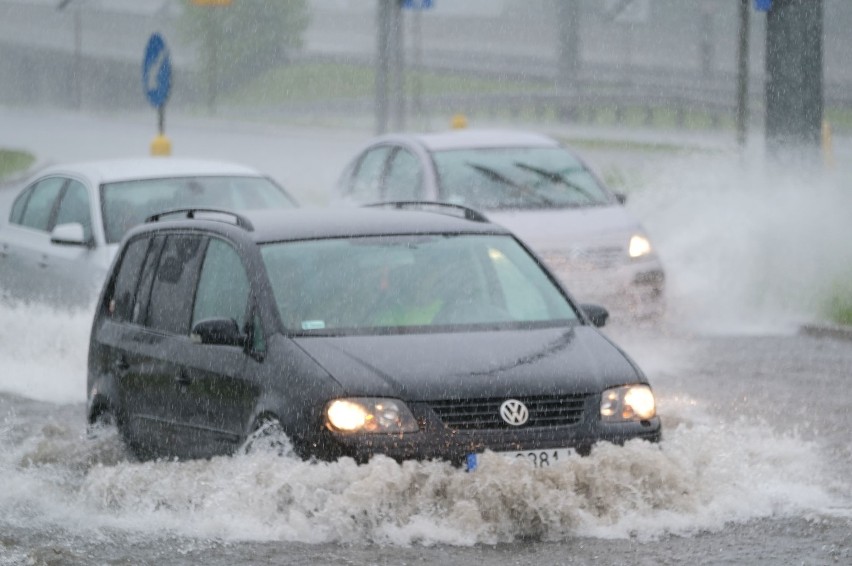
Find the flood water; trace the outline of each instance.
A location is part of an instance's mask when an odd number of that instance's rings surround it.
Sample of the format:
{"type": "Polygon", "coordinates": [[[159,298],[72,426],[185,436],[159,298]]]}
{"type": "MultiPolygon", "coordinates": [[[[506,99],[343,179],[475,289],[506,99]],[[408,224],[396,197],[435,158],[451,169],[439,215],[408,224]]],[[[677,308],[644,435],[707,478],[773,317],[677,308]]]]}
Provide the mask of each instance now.
{"type": "MultiPolygon", "coordinates": [[[[644,223],[668,269],[669,315],[658,324],[636,324],[617,318],[604,331],[622,345],[647,373],[658,397],[665,438],[657,445],[598,446],[589,457],[575,458],[539,471],[492,456],[473,474],[439,462],[395,462],[380,457],[361,467],[348,460],[315,464],[268,451],[199,461],[135,461],[109,429],[89,437],[85,424],[86,358],[91,312],[66,312],[35,305],[0,304],[0,564],[395,564],[852,564],[852,419],[848,390],[852,364],[852,342],[801,335],[800,323],[816,316],[827,287],[850,265],[848,195],[831,181],[806,194],[795,180],[772,179],[765,171],[745,169],[729,154],[716,154],[665,160],[633,160],[638,184],[627,205],[644,223]]],[[[316,130],[292,134],[246,126],[237,145],[260,168],[276,172],[305,157],[303,167],[285,184],[308,203],[325,200],[311,185],[326,186],[362,134],[316,130]],[[309,174],[324,158],[332,161],[319,181],[309,174]],[[335,148],[322,158],[319,147],[335,148]]],[[[111,151],[129,153],[130,144],[145,139],[137,122],[9,113],[4,116],[30,147],[44,147],[47,155],[71,160],[96,153],[100,139],[114,140],[111,151]],[[79,125],[81,143],[68,149],[53,138],[47,121],[60,120],[63,130],[79,125]]],[[[214,147],[223,153],[234,133],[227,125],[187,125],[175,135],[199,155],[214,147]]],[[[600,164],[621,157],[603,152],[590,157],[600,164]]],[[[10,145],[9,129],[0,138],[10,145]]]]}
{"type": "Polygon", "coordinates": [[[60,313],[37,307],[3,305],[0,353],[0,469],[4,483],[0,495],[0,564],[87,564],[117,561],[226,564],[235,563],[472,563],[515,564],[537,557],[546,564],[590,561],[648,563],[692,557],[695,561],[765,563],[849,563],[852,526],[848,397],[842,392],[852,360],[850,343],[789,334],[724,336],[623,326],[609,330],[646,369],[657,392],[665,433],[659,446],[638,441],[623,447],[600,445],[591,454],[540,470],[493,455],[473,474],[440,462],[396,462],[380,457],[361,467],[349,460],[315,464],[271,451],[197,461],[135,461],[111,429],[87,436],[84,419],[85,353],[90,313],[60,313]]]}

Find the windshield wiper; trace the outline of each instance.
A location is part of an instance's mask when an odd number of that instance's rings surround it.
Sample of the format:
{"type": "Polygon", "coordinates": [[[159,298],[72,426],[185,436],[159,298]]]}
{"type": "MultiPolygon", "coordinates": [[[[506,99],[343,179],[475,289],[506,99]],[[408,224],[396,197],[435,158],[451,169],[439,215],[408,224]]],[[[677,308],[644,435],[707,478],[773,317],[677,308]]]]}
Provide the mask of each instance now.
{"type": "Polygon", "coordinates": [[[551,171],[521,162],[515,162],[514,165],[521,169],[532,172],[546,179],[552,183],[558,183],[572,189],[586,197],[590,203],[598,203],[598,200],[584,188],[566,179],[564,175],[557,171],[551,171]]]}
{"type": "Polygon", "coordinates": [[[556,203],[550,199],[525,186],[521,185],[497,171],[489,167],[479,164],[466,161],[466,165],[474,169],[490,179],[505,185],[513,189],[518,193],[527,196],[533,197],[543,204],[553,207],[556,203]]]}

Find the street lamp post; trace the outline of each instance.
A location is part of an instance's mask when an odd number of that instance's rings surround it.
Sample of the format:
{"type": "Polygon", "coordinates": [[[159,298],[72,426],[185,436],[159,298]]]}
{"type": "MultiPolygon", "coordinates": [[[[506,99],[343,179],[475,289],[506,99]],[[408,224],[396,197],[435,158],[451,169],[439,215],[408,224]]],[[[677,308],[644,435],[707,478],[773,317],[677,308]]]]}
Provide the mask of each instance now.
{"type": "Polygon", "coordinates": [[[766,144],[773,153],[790,151],[807,159],[813,159],[809,154],[817,154],[820,144],[823,114],[823,0],[772,0],[767,15],[766,50],[766,144]]]}

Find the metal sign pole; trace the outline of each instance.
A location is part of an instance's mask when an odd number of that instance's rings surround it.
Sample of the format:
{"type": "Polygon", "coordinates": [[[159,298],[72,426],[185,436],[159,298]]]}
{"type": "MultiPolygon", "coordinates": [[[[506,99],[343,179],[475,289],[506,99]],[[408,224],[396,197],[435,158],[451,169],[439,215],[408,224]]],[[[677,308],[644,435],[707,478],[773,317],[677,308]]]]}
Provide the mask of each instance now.
{"type": "Polygon", "coordinates": [[[165,116],[165,106],[170,93],[171,79],[171,66],[169,52],[164,40],[159,34],[155,33],[150,37],[144,53],[142,68],[142,82],[144,92],[150,104],[158,110],[158,134],[151,143],[150,150],[153,156],[167,156],[171,154],[171,141],[166,137],[164,128],[165,116]]]}
{"type": "Polygon", "coordinates": [[[387,132],[388,124],[388,95],[390,48],[390,0],[377,0],[378,4],[377,19],[377,26],[378,30],[377,39],[375,96],[376,108],[376,134],[383,134],[387,132]]]}
{"type": "Polygon", "coordinates": [[[745,147],[747,139],[748,113],[748,91],[749,69],[750,8],[749,0],[740,0],[739,13],[739,29],[737,79],[737,108],[736,119],[737,141],[741,149],[745,147]]]}

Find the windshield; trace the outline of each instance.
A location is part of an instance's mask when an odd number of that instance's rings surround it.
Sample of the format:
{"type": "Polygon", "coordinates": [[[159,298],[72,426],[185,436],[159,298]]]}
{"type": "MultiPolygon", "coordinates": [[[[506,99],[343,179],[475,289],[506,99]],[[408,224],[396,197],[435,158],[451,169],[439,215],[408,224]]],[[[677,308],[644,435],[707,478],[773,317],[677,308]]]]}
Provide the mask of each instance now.
{"type": "Polygon", "coordinates": [[[568,151],[558,147],[520,148],[487,148],[439,151],[432,154],[439,180],[441,200],[482,209],[547,208],[594,206],[614,203],[613,197],[599,183],[588,169],[568,151]]]}
{"type": "Polygon", "coordinates": [[[463,330],[483,326],[505,328],[563,325],[578,318],[567,299],[526,251],[509,235],[414,235],[406,236],[350,238],[264,244],[262,253],[282,320],[289,333],[312,334],[402,332],[463,330]]]}
{"type": "Polygon", "coordinates": [[[293,208],[295,204],[282,189],[270,180],[262,177],[216,176],[204,177],[200,176],[138,180],[103,184],[101,188],[105,235],[107,243],[117,243],[129,229],[145,220],[148,216],[173,209],[191,207],[209,207],[236,210],[275,208],[293,208]]]}

